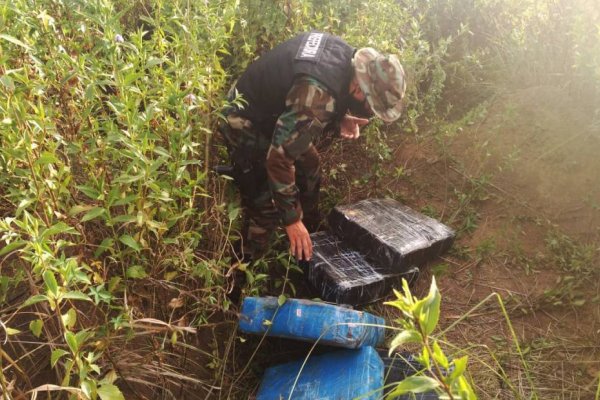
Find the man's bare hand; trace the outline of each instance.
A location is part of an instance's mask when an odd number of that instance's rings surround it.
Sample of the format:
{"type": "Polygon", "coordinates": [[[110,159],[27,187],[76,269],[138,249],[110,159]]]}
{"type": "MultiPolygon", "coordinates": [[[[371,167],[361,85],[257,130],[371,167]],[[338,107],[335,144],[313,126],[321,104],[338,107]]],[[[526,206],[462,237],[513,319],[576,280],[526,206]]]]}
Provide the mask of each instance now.
{"type": "Polygon", "coordinates": [[[370,121],[367,119],[356,117],[349,115],[345,115],[342,120],[340,126],[340,133],[343,138],[348,139],[357,139],[360,135],[360,127],[365,126],[370,121]]]}
{"type": "Polygon", "coordinates": [[[298,259],[296,260],[310,260],[312,256],[312,243],[308,231],[300,219],[299,221],[285,227],[290,243],[290,253],[298,259]]]}

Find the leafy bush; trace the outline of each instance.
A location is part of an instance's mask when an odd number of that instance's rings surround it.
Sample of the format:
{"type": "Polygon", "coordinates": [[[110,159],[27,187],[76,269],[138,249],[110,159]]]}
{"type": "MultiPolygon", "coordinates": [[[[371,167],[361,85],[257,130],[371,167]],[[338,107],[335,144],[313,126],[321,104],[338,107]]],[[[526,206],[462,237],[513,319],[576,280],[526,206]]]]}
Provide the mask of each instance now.
{"type": "MultiPolygon", "coordinates": [[[[115,393],[120,360],[114,353],[145,329],[142,317],[172,318],[158,302],[142,307],[134,303],[141,279],[176,298],[195,288],[215,288],[185,300],[200,304],[185,320],[195,326],[211,314],[210,303],[222,307],[223,267],[229,265],[223,257],[231,227],[217,187],[211,183],[209,173],[213,133],[227,76],[219,64],[236,18],[236,2],[200,2],[184,5],[161,1],[131,5],[126,2],[46,1],[38,2],[18,1],[1,9],[2,81],[0,156],[3,219],[0,225],[4,306],[14,305],[13,313],[2,312],[3,326],[12,333],[8,351],[14,356],[27,352],[19,371],[34,369],[37,359],[56,370],[56,382],[88,398],[117,398],[104,393],[115,393]],[[24,344],[33,340],[41,345],[24,344]]],[[[40,381],[35,373],[15,387],[17,394],[40,381]]],[[[165,325],[174,343],[187,326],[165,325]]]]}
{"type": "Polygon", "coordinates": [[[422,299],[415,298],[410,291],[407,281],[403,279],[403,293],[395,291],[396,300],[384,303],[400,310],[401,317],[395,321],[400,325],[399,332],[391,342],[389,351],[390,355],[398,348],[411,343],[417,343],[421,349],[415,360],[425,367],[423,372],[407,377],[403,381],[396,383],[392,391],[385,397],[391,399],[407,393],[421,393],[434,390],[440,398],[473,400],[478,399],[465,375],[469,356],[463,356],[450,361],[438,342],[432,335],[438,324],[440,313],[441,295],[433,278],[428,295],[422,299]]]}
{"type": "MultiPolygon", "coordinates": [[[[586,93],[590,110],[597,110],[600,76],[598,8],[593,1],[518,2],[513,0],[449,1],[386,0],[380,1],[240,0],[171,1],[157,0],[16,0],[0,6],[0,365],[0,386],[6,398],[24,397],[32,391],[61,390],[82,398],[122,399],[123,393],[155,391],[173,395],[174,387],[196,395],[198,386],[213,392],[210,380],[224,381],[226,364],[191,333],[220,318],[230,306],[225,294],[231,270],[231,242],[236,239],[240,208],[226,198],[224,184],[212,175],[211,166],[220,154],[213,135],[230,82],[258,55],[301,30],[322,29],[342,36],[355,46],[372,46],[383,52],[398,53],[408,74],[407,110],[400,126],[410,132],[445,116],[448,84],[466,101],[479,102],[480,97],[464,95],[469,88],[490,87],[509,81],[560,84],[586,93]],[[191,351],[213,369],[201,373],[186,352],[191,351]]],[[[378,177],[392,153],[382,127],[374,126],[366,144],[378,177]]],[[[265,281],[266,275],[259,274],[253,285],[265,281]]]]}

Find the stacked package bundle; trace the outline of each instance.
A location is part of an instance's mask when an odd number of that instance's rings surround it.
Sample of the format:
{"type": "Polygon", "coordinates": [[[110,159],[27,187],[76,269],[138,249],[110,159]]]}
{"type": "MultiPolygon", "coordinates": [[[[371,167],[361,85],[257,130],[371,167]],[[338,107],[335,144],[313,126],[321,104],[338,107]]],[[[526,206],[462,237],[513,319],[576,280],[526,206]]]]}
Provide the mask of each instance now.
{"type": "MultiPolygon", "coordinates": [[[[242,332],[281,337],[341,347],[348,349],[310,357],[306,362],[300,360],[268,368],[265,373],[256,400],[275,400],[291,398],[297,400],[330,399],[379,399],[388,394],[394,383],[414,374],[421,367],[412,357],[398,358],[380,357],[374,347],[383,343],[385,320],[371,314],[320,302],[295,299],[288,299],[281,304],[275,297],[259,298],[251,297],[244,299],[239,324],[242,332]]],[[[448,250],[454,238],[454,233],[450,228],[395,201],[387,200],[365,200],[349,206],[338,206],[332,212],[329,219],[332,233],[320,232],[311,235],[314,249],[308,272],[308,280],[324,299],[338,303],[355,305],[371,302],[387,295],[392,287],[399,286],[402,278],[413,281],[419,273],[416,267],[448,250]]],[[[416,394],[419,400],[433,400],[438,398],[434,392],[416,394]]]]}
{"type": "Polygon", "coordinates": [[[326,303],[297,299],[288,299],[280,306],[276,297],[259,298],[255,297],[248,297],[244,299],[238,326],[242,332],[261,335],[266,333],[266,335],[315,342],[321,344],[349,348],[358,348],[364,346],[376,346],[382,344],[384,339],[385,320],[369,313],[350,309],[326,303]]]}
{"type": "Polygon", "coordinates": [[[391,199],[367,199],[351,205],[335,207],[329,217],[329,222],[334,233],[347,244],[364,254],[366,258],[382,267],[386,267],[398,272],[405,272],[413,265],[421,265],[448,250],[451,246],[456,233],[450,228],[436,220],[415,211],[391,199]]]}
{"type": "Polygon", "coordinates": [[[380,399],[384,382],[383,363],[376,350],[369,346],[354,350],[343,350],[316,356],[310,357],[302,369],[304,359],[268,368],[265,373],[256,398],[258,400],[276,400],[289,398],[297,400],[334,399],[358,399],[371,400],[380,399]]]}
{"type": "Polygon", "coordinates": [[[413,267],[404,273],[399,273],[389,268],[377,266],[368,262],[363,254],[350,248],[338,238],[327,232],[318,232],[311,235],[313,246],[313,255],[312,264],[308,272],[308,280],[311,285],[320,295],[322,299],[339,304],[348,304],[355,305],[368,303],[387,296],[390,292],[392,287],[399,287],[403,277],[411,283],[418,275],[419,271],[417,267],[413,267]]]}
{"type": "Polygon", "coordinates": [[[307,279],[324,300],[354,305],[369,303],[388,295],[393,287],[399,287],[402,278],[406,278],[409,282],[418,276],[418,267],[449,249],[455,236],[454,231],[440,222],[419,213],[391,199],[369,199],[352,205],[335,207],[328,218],[333,233],[319,232],[310,235],[313,242],[313,255],[307,279]]]}

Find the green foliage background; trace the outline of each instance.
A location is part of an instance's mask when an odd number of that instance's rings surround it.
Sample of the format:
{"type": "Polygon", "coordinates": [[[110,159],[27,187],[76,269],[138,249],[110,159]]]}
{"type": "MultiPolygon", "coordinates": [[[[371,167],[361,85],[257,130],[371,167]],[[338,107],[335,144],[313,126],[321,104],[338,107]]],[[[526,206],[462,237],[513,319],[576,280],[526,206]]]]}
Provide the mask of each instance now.
{"type": "MultiPolygon", "coordinates": [[[[225,197],[224,182],[212,176],[211,167],[220,156],[213,135],[224,101],[224,94],[235,77],[261,52],[301,30],[320,29],[340,35],[357,47],[372,46],[384,52],[398,53],[409,76],[406,116],[393,130],[414,131],[447,117],[457,118],[502,87],[545,83],[559,86],[581,98],[581,106],[600,117],[600,6],[592,0],[509,0],[445,1],[391,0],[367,1],[255,0],[147,1],[19,0],[0,2],[0,339],[0,386],[6,399],[29,395],[42,384],[62,385],[63,394],[85,398],[115,399],[140,390],[164,394],[192,396],[200,388],[208,392],[215,381],[224,384],[225,362],[208,353],[213,369],[199,373],[186,354],[206,351],[189,333],[225,316],[230,305],[225,295],[231,259],[230,248],[239,224],[239,209],[225,197]],[[462,99],[453,105],[448,98],[462,99]]],[[[379,139],[368,142],[375,152],[382,151],[379,139]]]]}

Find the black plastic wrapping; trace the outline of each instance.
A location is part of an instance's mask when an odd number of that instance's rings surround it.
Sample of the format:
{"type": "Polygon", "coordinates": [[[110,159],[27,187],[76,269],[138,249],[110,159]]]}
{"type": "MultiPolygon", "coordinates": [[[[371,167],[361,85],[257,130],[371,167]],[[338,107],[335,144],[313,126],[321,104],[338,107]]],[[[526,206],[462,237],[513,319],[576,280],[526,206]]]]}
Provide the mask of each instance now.
{"type": "Polygon", "coordinates": [[[339,304],[359,305],[374,301],[386,296],[390,293],[392,287],[400,287],[401,279],[405,278],[410,282],[417,278],[419,271],[417,267],[410,269],[404,273],[399,273],[389,268],[376,266],[369,263],[361,253],[351,249],[335,236],[326,232],[318,232],[311,235],[311,239],[313,243],[313,256],[308,274],[308,279],[311,285],[320,295],[322,299],[339,304]]]}
{"type": "MultiPolygon", "coordinates": [[[[395,387],[392,383],[397,383],[414,374],[423,369],[419,362],[415,360],[413,356],[409,353],[393,354],[392,356],[388,356],[386,351],[378,351],[384,365],[384,386],[385,384],[384,396],[391,392],[395,387]]],[[[420,400],[439,400],[438,395],[433,391],[422,393],[406,394],[395,398],[398,400],[409,400],[413,399],[420,400]]]]}
{"type": "Polygon", "coordinates": [[[332,231],[345,243],[364,254],[368,260],[381,267],[391,269],[397,272],[405,272],[413,265],[419,266],[448,250],[452,244],[455,234],[453,230],[438,221],[419,213],[392,199],[367,199],[351,205],[338,206],[333,209],[329,217],[329,221],[332,231]]]}

